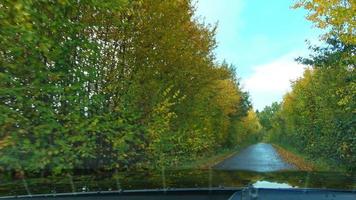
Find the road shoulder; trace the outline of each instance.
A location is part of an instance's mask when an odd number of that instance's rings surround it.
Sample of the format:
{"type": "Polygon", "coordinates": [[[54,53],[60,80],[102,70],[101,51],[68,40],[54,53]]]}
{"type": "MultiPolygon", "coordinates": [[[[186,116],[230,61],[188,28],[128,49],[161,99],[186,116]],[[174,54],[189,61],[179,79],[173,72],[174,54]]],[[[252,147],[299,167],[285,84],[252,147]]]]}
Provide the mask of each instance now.
{"type": "Polygon", "coordinates": [[[190,162],[186,164],[183,164],[182,168],[187,169],[208,169],[212,168],[219,163],[235,155],[239,152],[240,149],[236,148],[235,149],[231,149],[222,151],[212,156],[204,157],[200,158],[193,162],[190,162]]]}
{"type": "Polygon", "coordinates": [[[303,158],[281,147],[275,144],[272,144],[273,146],[284,161],[292,165],[296,166],[299,170],[304,171],[313,171],[315,167],[310,163],[308,162],[303,158]]]}

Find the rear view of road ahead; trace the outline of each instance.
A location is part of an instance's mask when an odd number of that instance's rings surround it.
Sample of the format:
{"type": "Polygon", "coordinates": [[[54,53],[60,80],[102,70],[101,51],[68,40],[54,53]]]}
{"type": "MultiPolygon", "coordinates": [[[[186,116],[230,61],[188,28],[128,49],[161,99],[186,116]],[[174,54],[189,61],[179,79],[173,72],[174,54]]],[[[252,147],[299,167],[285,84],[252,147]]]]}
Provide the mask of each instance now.
{"type": "Polygon", "coordinates": [[[287,163],[282,159],[274,148],[271,144],[261,143],[257,143],[259,144],[252,145],[243,150],[237,154],[221,162],[214,166],[215,169],[222,170],[244,170],[262,172],[267,172],[283,170],[295,170],[296,167],[287,163]]]}

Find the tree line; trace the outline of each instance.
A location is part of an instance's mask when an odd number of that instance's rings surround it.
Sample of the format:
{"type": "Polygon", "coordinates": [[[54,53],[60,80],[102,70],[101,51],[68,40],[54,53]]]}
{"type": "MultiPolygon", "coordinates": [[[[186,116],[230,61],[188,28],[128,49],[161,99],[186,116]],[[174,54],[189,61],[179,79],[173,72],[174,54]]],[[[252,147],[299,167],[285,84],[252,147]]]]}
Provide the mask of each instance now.
{"type": "Polygon", "coordinates": [[[282,103],[275,103],[265,108],[262,112],[258,113],[263,128],[270,140],[279,144],[295,148],[297,151],[302,152],[312,159],[322,159],[347,170],[354,171],[356,164],[356,143],[355,118],[356,105],[355,40],[355,36],[352,32],[355,27],[355,23],[350,21],[353,15],[351,11],[355,8],[354,1],[302,1],[296,6],[303,6],[310,11],[308,18],[317,24],[320,28],[327,27],[331,29],[323,37],[324,45],[311,47],[312,54],[307,58],[298,58],[297,60],[302,63],[309,66],[302,77],[292,83],[292,91],[287,93],[284,97],[282,103]]]}
{"type": "Polygon", "coordinates": [[[195,17],[195,9],[190,0],[109,0],[105,1],[89,0],[37,1],[18,1],[5,0],[0,3],[0,170],[14,170],[19,171],[60,173],[77,169],[127,169],[142,169],[149,167],[175,166],[184,160],[193,160],[201,156],[208,155],[222,148],[230,148],[257,140],[260,126],[257,118],[251,107],[248,93],[242,90],[234,68],[226,63],[218,63],[214,55],[216,27],[202,22],[195,17]]]}

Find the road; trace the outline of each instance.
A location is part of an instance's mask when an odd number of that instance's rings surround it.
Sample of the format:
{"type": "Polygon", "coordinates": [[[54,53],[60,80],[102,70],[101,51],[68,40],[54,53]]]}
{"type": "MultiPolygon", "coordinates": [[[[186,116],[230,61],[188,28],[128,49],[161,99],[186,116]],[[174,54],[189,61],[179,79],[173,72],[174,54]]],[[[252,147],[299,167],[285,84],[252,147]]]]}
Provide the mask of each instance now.
{"type": "Polygon", "coordinates": [[[259,144],[252,145],[246,148],[240,152],[214,166],[214,169],[221,170],[244,170],[262,172],[268,172],[284,170],[293,170],[297,169],[296,167],[287,163],[282,159],[274,148],[271,144],[261,143],[257,143],[259,144]]]}

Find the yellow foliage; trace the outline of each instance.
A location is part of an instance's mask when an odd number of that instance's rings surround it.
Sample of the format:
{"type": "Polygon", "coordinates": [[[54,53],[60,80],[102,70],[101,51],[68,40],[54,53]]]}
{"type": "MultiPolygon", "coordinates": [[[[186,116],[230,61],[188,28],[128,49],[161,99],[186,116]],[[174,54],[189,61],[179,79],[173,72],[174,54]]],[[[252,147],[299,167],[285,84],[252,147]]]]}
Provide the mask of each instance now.
{"type": "Polygon", "coordinates": [[[215,99],[216,103],[221,109],[225,115],[228,115],[236,112],[236,105],[238,105],[241,100],[241,96],[238,91],[238,90],[232,81],[228,79],[224,79],[226,80],[219,80],[215,81],[215,87],[217,94],[215,99]]]}
{"type": "Polygon", "coordinates": [[[332,28],[332,34],[338,35],[343,42],[351,44],[356,44],[356,39],[354,35],[356,26],[356,23],[354,19],[354,16],[356,12],[356,1],[352,0],[299,0],[294,7],[297,8],[302,7],[310,11],[308,15],[307,14],[307,19],[315,23],[317,27],[324,29],[328,28],[332,28]]]}
{"type": "Polygon", "coordinates": [[[262,127],[256,114],[251,108],[248,112],[248,115],[242,119],[243,124],[246,130],[247,130],[251,133],[255,133],[261,130],[262,127]]]}

